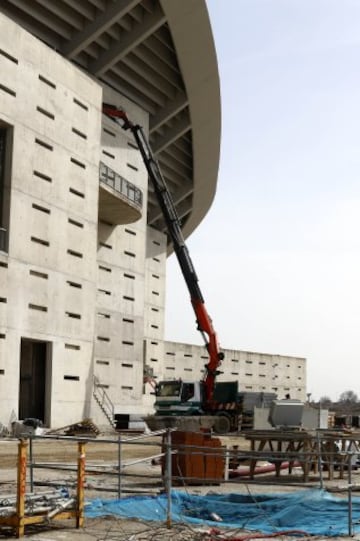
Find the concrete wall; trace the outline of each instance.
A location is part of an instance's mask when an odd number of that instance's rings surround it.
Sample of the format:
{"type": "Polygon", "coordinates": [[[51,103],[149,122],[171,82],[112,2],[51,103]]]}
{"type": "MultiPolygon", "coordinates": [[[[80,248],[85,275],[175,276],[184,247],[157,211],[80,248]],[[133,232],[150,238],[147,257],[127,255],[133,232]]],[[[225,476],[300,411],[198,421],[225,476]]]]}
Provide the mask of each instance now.
{"type": "MultiPolygon", "coordinates": [[[[147,242],[145,268],[145,293],[144,316],[144,371],[148,374],[158,376],[162,371],[164,355],[164,341],[165,296],[166,266],[166,245],[167,237],[162,233],[150,227],[149,226],[147,234],[147,242]]],[[[151,412],[154,400],[152,393],[154,390],[152,385],[149,382],[144,385],[143,410],[151,412]]]]}
{"type": "Polygon", "coordinates": [[[0,319],[2,330],[0,357],[0,407],[5,423],[12,412],[18,412],[19,386],[19,354],[21,337],[52,343],[51,378],[47,383],[47,395],[52,396],[51,405],[47,410],[47,423],[62,422],[75,418],[82,418],[89,408],[89,397],[87,383],[90,373],[93,344],[96,284],[96,247],[98,188],[98,167],[100,151],[100,117],[101,86],[0,14],[1,83],[0,96],[0,122],[13,127],[10,222],[9,227],[9,257],[2,257],[1,278],[1,296],[7,300],[2,303],[0,319]],[[75,379],[63,379],[72,375],[75,379]]]}
{"type": "Polygon", "coordinates": [[[131,133],[125,131],[101,114],[102,100],[124,107],[132,120],[147,129],[148,115],[130,101],[88,77],[70,63],[0,14],[0,64],[2,75],[0,91],[0,123],[12,129],[12,170],[9,175],[11,198],[8,253],[0,253],[0,396],[1,422],[18,416],[20,367],[20,346],[22,338],[49,343],[46,367],[46,424],[56,426],[68,424],[90,416],[99,424],[107,421],[93,398],[93,375],[97,376],[114,404],[116,413],[134,413],[143,410],[143,363],[144,335],[157,340],[163,339],[165,255],[166,241],[164,234],[147,229],[146,220],[147,196],[147,176],[139,151],[134,145],[131,133]],[[141,219],[134,223],[116,226],[105,220],[98,222],[99,182],[99,164],[100,160],[143,191],[143,211],[141,219]]]}
{"type": "MultiPolygon", "coordinates": [[[[143,345],[146,242],[146,210],[140,219],[134,223],[117,226],[105,221],[100,221],[98,229],[96,319],[94,373],[98,378],[114,404],[116,413],[127,413],[136,412],[141,408],[143,388],[142,376],[143,368],[143,345]]],[[[101,140],[101,160],[120,175],[141,189],[143,193],[143,209],[147,204],[147,177],[139,151],[135,148],[132,133],[125,131],[110,119],[103,117],[101,140]]],[[[109,88],[104,87],[104,101],[122,107],[133,121],[141,124],[146,132],[148,122],[147,115],[133,104],[109,88]]],[[[94,402],[91,416],[101,422],[101,412],[94,402]]]]}
{"type": "MultiPolygon", "coordinates": [[[[284,398],[288,393],[295,399],[306,400],[306,359],[297,357],[287,356],[223,349],[225,356],[220,368],[224,373],[217,377],[219,381],[238,380],[240,391],[264,391],[277,393],[279,398],[284,398]]],[[[164,365],[160,376],[169,380],[177,377],[184,379],[197,379],[203,377],[203,367],[208,361],[208,356],[205,347],[165,341],[164,347],[164,365]]]]}

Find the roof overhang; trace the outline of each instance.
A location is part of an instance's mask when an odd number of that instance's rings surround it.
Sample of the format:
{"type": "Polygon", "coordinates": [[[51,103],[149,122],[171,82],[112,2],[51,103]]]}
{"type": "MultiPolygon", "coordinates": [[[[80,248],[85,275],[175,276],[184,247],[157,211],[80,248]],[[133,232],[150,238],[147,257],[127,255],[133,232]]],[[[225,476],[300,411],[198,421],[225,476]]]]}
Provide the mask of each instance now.
{"type": "MultiPolygon", "coordinates": [[[[0,10],[71,61],[133,101],[150,114],[150,143],[156,155],[183,224],[184,237],[188,236],[200,222],[210,207],[215,194],[220,152],[220,87],[215,49],[205,0],[31,0],[1,0],[0,10]]],[[[149,187],[148,224],[163,230],[163,219],[149,187]]]]}

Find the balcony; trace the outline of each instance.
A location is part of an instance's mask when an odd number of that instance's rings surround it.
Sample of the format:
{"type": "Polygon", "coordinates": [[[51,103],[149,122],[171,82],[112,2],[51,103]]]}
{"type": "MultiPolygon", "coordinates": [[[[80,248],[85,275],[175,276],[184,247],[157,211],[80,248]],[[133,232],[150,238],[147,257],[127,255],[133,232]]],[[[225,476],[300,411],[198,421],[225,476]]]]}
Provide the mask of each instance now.
{"type": "Polygon", "coordinates": [[[140,219],[142,215],[143,199],[143,195],[141,190],[133,184],[114,171],[102,162],[100,162],[99,173],[100,188],[99,197],[99,219],[115,225],[126,224],[132,223],[140,219]]]}

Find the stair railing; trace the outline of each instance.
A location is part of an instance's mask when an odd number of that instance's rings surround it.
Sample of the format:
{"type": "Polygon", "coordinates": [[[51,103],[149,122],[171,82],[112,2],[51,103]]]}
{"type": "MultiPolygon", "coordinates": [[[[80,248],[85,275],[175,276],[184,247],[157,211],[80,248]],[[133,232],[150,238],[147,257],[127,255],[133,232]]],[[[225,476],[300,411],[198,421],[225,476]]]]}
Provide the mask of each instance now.
{"type": "Polygon", "coordinates": [[[115,422],[114,413],[114,405],[106,391],[104,387],[100,382],[99,378],[94,375],[93,378],[94,387],[93,388],[93,393],[95,398],[98,403],[111,424],[114,426],[115,422]]]}

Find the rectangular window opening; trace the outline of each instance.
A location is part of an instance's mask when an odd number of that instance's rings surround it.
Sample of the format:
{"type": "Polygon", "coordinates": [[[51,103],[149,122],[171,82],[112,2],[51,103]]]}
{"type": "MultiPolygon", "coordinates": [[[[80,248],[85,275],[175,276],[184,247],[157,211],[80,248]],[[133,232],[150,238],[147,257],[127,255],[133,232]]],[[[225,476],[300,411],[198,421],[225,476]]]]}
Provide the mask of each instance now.
{"type": "Polygon", "coordinates": [[[69,190],[69,192],[81,198],[85,198],[85,194],[84,193],[79,191],[75,189],[70,187],[69,190]]]}
{"type": "Polygon", "coordinates": [[[6,305],[7,302],[7,298],[3,297],[0,297],[0,303],[5,303],[6,305]]]}
{"type": "Polygon", "coordinates": [[[109,361],[101,360],[96,360],[96,364],[102,365],[106,365],[108,366],[110,364],[109,361]]]}
{"type": "Polygon", "coordinates": [[[114,249],[113,248],[113,246],[107,243],[100,241],[99,244],[99,246],[106,248],[110,250],[114,249]]]}
{"type": "Polygon", "coordinates": [[[132,319],[127,318],[123,318],[122,321],[128,323],[133,324],[134,322],[134,320],[132,319]]]}
{"type": "Polygon", "coordinates": [[[98,292],[105,295],[111,296],[111,294],[112,294],[110,290],[106,290],[104,289],[98,288],[98,292]]]}
{"type": "Polygon", "coordinates": [[[39,106],[37,106],[36,110],[43,115],[52,120],[55,120],[55,115],[49,111],[39,106]]]}
{"type": "Polygon", "coordinates": [[[29,309],[43,312],[47,312],[48,310],[48,308],[46,306],[38,305],[30,303],[29,302],[28,307],[29,309]]]}
{"type": "Polygon", "coordinates": [[[115,155],[105,150],[102,150],[102,153],[108,157],[112,159],[115,159],[115,155]]]}
{"type": "Polygon", "coordinates": [[[112,318],[111,317],[110,314],[102,312],[97,312],[97,316],[101,318],[108,319],[112,318]]]}
{"type": "Polygon", "coordinates": [[[122,343],[124,345],[134,346],[134,342],[130,341],[123,340],[122,343]]]}
{"type": "Polygon", "coordinates": [[[128,141],[127,144],[130,148],[137,150],[138,150],[138,146],[134,143],[132,141],[128,141]]]}
{"type": "Polygon", "coordinates": [[[122,363],[121,366],[124,367],[129,368],[133,368],[133,364],[127,363],[122,363]]]}
{"type": "Polygon", "coordinates": [[[16,64],[18,64],[18,59],[13,56],[9,53],[5,51],[2,49],[0,49],[0,55],[6,58],[16,64]]]}
{"type": "Polygon", "coordinates": [[[69,223],[75,226],[80,228],[84,228],[84,224],[71,218],[68,218],[68,223],[69,223]]]}
{"type": "Polygon", "coordinates": [[[79,252],[75,251],[71,249],[69,249],[68,248],[67,253],[70,255],[74,257],[81,258],[83,258],[83,254],[79,252]]]}
{"type": "Polygon", "coordinates": [[[136,254],[132,252],[126,251],[124,251],[124,254],[130,257],[135,258],[136,256],[136,254]]]}
{"type": "Polygon", "coordinates": [[[138,167],[135,166],[129,163],[125,164],[131,169],[135,171],[138,171],[138,167]]]}
{"type": "Polygon", "coordinates": [[[14,97],[16,97],[16,92],[10,88],[2,84],[0,84],[0,90],[1,90],[6,93],[14,97]]]}
{"type": "Polygon", "coordinates": [[[64,375],[64,380],[75,381],[79,381],[80,379],[80,377],[78,376],[68,375],[64,375]]]}
{"type": "Polygon", "coordinates": [[[33,202],[32,207],[33,209],[37,210],[46,214],[50,214],[51,213],[50,209],[34,203],[33,202]]]}
{"type": "Polygon", "coordinates": [[[37,277],[43,279],[48,279],[48,275],[49,274],[34,270],[30,269],[32,270],[29,270],[29,274],[32,276],[37,277]]]}
{"type": "Polygon", "coordinates": [[[80,107],[81,108],[87,111],[88,111],[88,106],[76,98],[73,98],[73,103],[74,103],[80,107]]]}
{"type": "Polygon", "coordinates": [[[79,351],[81,348],[81,346],[79,345],[69,343],[65,343],[64,345],[65,349],[67,349],[79,351]]]}
{"type": "Polygon", "coordinates": [[[125,228],[125,232],[131,235],[136,236],[137,234],[137,232],[127,228],[125,228]]]}
{"type": "Polygon", "coordinates": [[[33,175],[39,178],[48,182],[52,182],[52,177],[49,176],[39,171],[35,170],[33,171],[33,175]]]}
{"type": "Polygon", "coordinates": [[[73,127],[72,128],[72,132],[76,135],[85,140],[87,140],[87,135],[79,130],[73,127]]]}
{"type": "Polygon", "coordinates": [[[86,169],[86,165],[82,162],[78,160],[73,157],[70,158],[71,163],[72,163],[77,166],[83,169],[86,169]]]}
{"type": "Polygon", "coordinates": [[[31,239],[32,242],[48,247],[50,246],[50,245],[49,241],[44,240],[37,237],[32,236],[31,239]]]}
{"type": "Polygon", "coordinates": [[[99,267],[99,269],[109,273],[113,272],[111,271],[113,270],[109,267],[107,267],[103,265],[99,265],[98,269],[99,267]]]}
{"type": "Polygon", "coordinates": [[[123,296],[124,301],[125,300],[132,301],[132,302],[136,300],[135,299],[134,297],[127,296],[123,296]]]}
{"type": "Polygon", "coordinates": [[[135,276],[131,274],[125,273],[124,272],[124,277],[129,278],[127,279],[135,280],[135,276]]]}
{"type": "Polygon", "coordinates": [[[80,320],[82,316],[81,315],[81,314],[71,312],[67,311],[64,313],[68,316],[67,317],[74,319],[78,319],[80,320]]]}
{"type": "Polygon", "coordinates": [[[46,142],[38,138],[35,138],[35,143],[44,148],[50,151],[53,151],[53,146],[46,142]]]}
{"type": "Polygon", "coordinates": [[[39,80],[50,87],[54,89],[56,89],[56,84],[51,81],[43,76],[44,75],[39,74],[38,79],[39,77],[39,80]]]}
{"type": "Polygon", "coordinates": [[[79,289],[82,289],[82,285],[83,284],[79,283],[69,280],[67,280],[66,283],[71,287],[79,289]]]}
{"type": "Polygon", "coordinates": [[[104,126],[103,131],[112,137],[116,137],[116,134],[107,128],[105,128],[104,126]]]}

